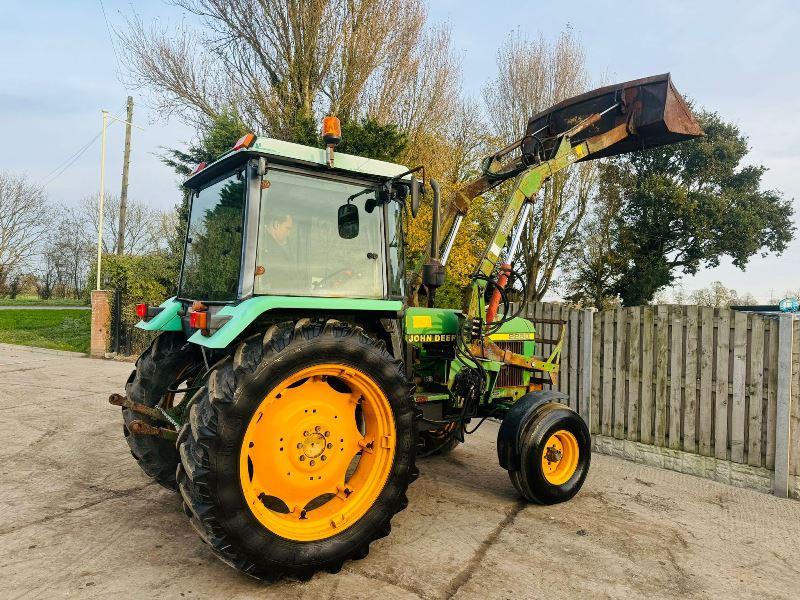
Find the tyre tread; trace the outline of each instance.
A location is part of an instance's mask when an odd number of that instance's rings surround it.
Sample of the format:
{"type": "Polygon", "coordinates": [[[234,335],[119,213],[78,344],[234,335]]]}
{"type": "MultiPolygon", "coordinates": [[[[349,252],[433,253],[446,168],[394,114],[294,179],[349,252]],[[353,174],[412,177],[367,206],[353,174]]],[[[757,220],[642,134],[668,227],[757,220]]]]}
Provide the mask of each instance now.
{"type": "Polygon", "coordinates": [[[351,337],[367,352],[379,356],[384,373],[404,385],[405,410],[415,423],[417,418],[412,395],[413,388],[406,380],[402,361],[390,355],[385,345],[370,336],[361,328],[334,320],[301,320],[271,326],[264,334],[250,337],[239,343],[230,360],[219,363],[211,373],[205,394],[198,399],[190,413],[189,426],[181,431],[180,446],[181,465],[177,471],[177,478],[186,512],[199,535],[223,561],[252,576],[270,581],[288,577],[302,581],[310,579],[316,571],[338,572],[346,560],[355,560],[367,556],[370,543],[389,534],[391,518],[409,504],[404,490],[420,473],[414,464],[415,444],[413,438],[408,445],[409,468],[399,472],[401,492],[383,517],[383,521],[373,530],[372,537],[353,546],[346,554],[324,563],[286,566],[264,563],[261,556],[251,556],[245,548],[236,546],[232,538],[220,524],[222,515],[213,498],[201,490],[214,488],[213,466],[220,442],[220,423],[235,404],[235,393],[241,382],[262,365],[276,359],[297,341],[306,342],[328,335],[341,339],[351,337]]]}

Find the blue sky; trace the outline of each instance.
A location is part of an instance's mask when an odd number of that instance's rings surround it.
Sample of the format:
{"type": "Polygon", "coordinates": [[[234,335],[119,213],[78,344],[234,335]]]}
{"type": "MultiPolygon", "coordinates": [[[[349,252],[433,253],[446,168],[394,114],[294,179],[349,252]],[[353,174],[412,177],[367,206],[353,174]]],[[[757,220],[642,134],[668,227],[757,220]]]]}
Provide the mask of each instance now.
{"type": "MultiPolygon", "coordinates": [[[[716,110],[750,136],[751,160],[770,167],[764,183],[795,199],[795,212],[800,213],[800,73],[793,41],[800,28],[800,6],[791,1],[720,1],[580,2],[540,1],[430,0],[431,20],[449,23],[464,69],[464,92],[475,95],[493,74],[496,49],[512,30],[553,38],[569,25],[586,48],[591,73],[620,81],[670,71],[679,89],[702,106],[716,110]]],[[[117,66],[98,0],[21,2],[4,0],[0,7],[0,157],[0,170],[23,172],[42,180],[100,131],[100,109],[122,110],[128,92],[116,76],[117,66]]],[[[147,108],[145,94],[131,89],[136,100],[135,122],[146,128],[143,133],[134,129],[130,196],[166,210],[176,202],[176,181],[171,171],[157,160],[160,145],[173,146],[193,137],[190,129],[147,108]]],[[[726,264],[682,281],[686,290],[702,287],[715,280],[766,300],[770,293],[800,288],[800,240],[780,257],[754,258],[744,273],[726,264]]],[[[72,203],[99,187],[99,144],[95,144],[47,186],[51,200],[72,203]]],[[[104,0],[109,21],[118,27],[133,8],[145,18],[175,22],[181,15],[172,7],[151,0],[133,3],[104,0]]],[[[118,124],[108,131],[107,188],[117,190],[121,172],[122,129],[118,124]]]]}

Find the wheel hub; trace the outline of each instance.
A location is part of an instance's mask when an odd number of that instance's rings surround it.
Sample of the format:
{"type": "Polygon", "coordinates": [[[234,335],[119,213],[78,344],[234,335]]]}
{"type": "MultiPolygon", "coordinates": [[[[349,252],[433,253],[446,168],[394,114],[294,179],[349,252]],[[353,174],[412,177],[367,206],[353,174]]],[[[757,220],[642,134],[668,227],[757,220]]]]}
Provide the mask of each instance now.
{"type": "Polygon", "coordinates": [[[324,455],[326,447],[326,440],[323,434],[316,431],[311,433],[305,432],[304,433],[303,441],[301,443],[303,453],[307,458],[314,459],[323,455],[324,455]]]}
{"type": "Polygon", "coordinates": [[[545,454],[545,457],[548,462],[552,463],[560,461],[563,453],[554,445],[548,447],[545,454]]]}
{"type": "Polygon", "coordinates": [[[240,455],[240,477],[244,494],[254,515],[270,531],[288,539],[310,541],[329,537],[357,522],[373,505],[389,476],[393,462],[396,436],[392,409],[386,396],[374,380],[358,370],[340,365],[327,364],[309,367],[288,377],[269,392],[253,415],[245,433],[240,455]]]}
{"type": "Polygon", "coordinates": [[[574,434],[566,430],[558,430],[550,436],[541,452],[541,465],[542,473],[547,482],[553,485],[561,485],[565,483],[573,476],[577,469],[579,456],[578,443],[574,434]]]}

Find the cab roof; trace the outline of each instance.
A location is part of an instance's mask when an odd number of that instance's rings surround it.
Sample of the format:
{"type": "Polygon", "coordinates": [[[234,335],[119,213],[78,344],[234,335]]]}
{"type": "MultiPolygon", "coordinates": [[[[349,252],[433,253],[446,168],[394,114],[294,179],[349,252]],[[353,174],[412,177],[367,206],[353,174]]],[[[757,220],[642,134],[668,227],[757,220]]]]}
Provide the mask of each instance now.
{"type": "Polygon", "coordinates": [[[321,172],[329,172],[366,176],[370,178],[388,178],[396,176],[407,171],[407,167],[399,164],[338,152],[334,153],[334,168],[328,167],[325,149],[259,136],[250,147],[228,152],[186,180],[183,185],[190,189],[197,189],[207,182],[222,174],[235,164],[241,162],[244,156],[264,156],[268,163],[284,164],[310,167],[321,172]]]}

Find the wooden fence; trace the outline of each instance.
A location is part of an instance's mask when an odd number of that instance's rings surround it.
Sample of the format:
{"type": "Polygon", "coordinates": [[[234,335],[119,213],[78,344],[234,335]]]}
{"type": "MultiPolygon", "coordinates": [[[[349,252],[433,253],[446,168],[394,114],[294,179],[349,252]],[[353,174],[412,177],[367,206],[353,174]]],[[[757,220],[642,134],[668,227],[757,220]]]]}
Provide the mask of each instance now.
{"type": "MultiPolygon", "coordinates": [[[[566,324],[561,373],[557,388],[571,395],[571,405],[585,418],[593,434],[685,452],[774,471],[774,490],[785,497],[790,476],[800,476],[800,320],[785,316],[769,316],[696,306],[665,305],[614,309],[600,312],[577,310],[555,303],[534,303],[527,308],[528,319],[562,319],[566,324]]],[[[558,325],[543,323],[536,330],[542,338],[557,338],[558,325]]],[[[537,354],[549,354],[552,344],[540,344],[537,354]]]]}

